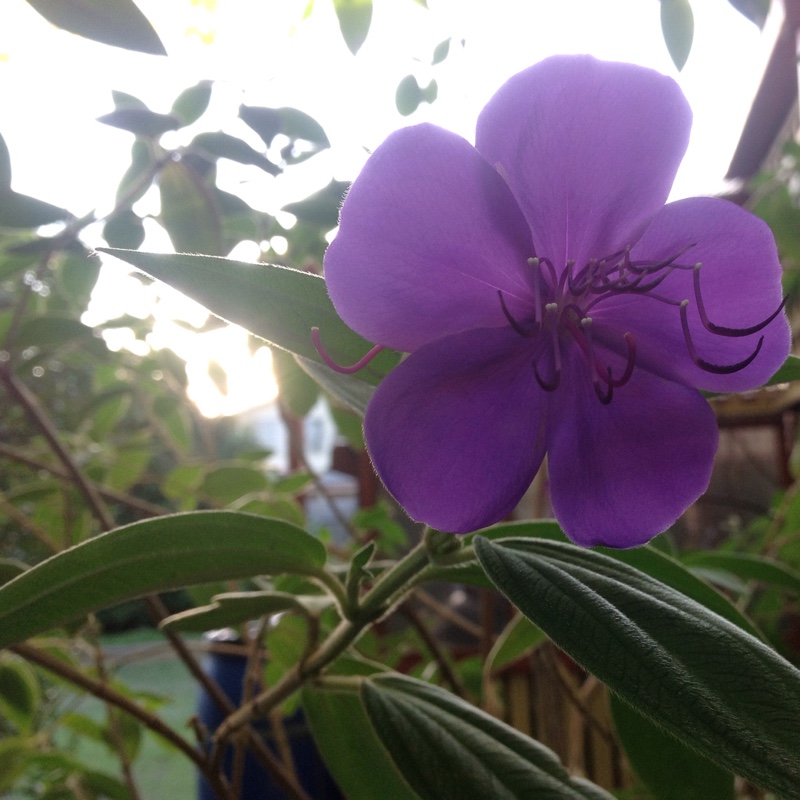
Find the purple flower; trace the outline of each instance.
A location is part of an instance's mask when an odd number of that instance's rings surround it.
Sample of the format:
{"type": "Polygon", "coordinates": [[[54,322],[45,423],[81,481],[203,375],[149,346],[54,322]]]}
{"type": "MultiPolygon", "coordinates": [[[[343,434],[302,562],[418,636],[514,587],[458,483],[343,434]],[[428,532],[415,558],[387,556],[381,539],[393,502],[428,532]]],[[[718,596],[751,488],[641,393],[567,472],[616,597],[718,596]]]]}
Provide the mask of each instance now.
{"type": "Polygon", "coordinates": [[[789,328],[781,307],[780,267],[772,234],[762,220],[722,199],[695,198],[664,204],[689,138],[691,111],[674,81],[647,69],[581,57],[553,57],[513,77],[492,98],[479,116],[475,146],[447,131],[427,124],[396,131],[373,153],[343,203],[339,231],[324,260],[327,285],[336,310],[354,330],[376,343],[410,353],[379,385],[365,413],[365,434],[372,460],[384,484],[413,518],[449,532],[467,532],[501,520],[516,506],[547,454],[553,510],[566,533],[578,544],[634,547],[666,529],[707,488],[718,439],[715,417],[700,391],[729,392],[759,387],[779,368],[790,350],[789,328]]]}

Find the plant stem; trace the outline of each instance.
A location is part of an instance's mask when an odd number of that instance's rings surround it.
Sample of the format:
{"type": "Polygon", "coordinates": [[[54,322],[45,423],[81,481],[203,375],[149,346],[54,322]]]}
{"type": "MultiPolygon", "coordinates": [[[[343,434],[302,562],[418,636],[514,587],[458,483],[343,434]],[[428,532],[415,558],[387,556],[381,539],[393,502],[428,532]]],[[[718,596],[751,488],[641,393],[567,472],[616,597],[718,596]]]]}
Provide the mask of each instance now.
{"type": "MultiPolygon", "coordinates": [[[[108,684],[93,678],[60,659],[27,643],[12,645],[9,649],[26,660],[39,666],[65,679],[95,696],[131,715],[149,729],[184,753],[204,774],[207,779],[220,790],[220,785],[203,754],[155,715],[141,707],[127,697],[119,693],[108,684]]],[[[223,792],[220,796],[234,800],[229,792],[223,792]]]]}
{"type": "Polygon", "coordinates": [[[216,764],[221,758],[224,741],[256,717],[266,714],[294,693],[308,680],[315,677],[351,645],[355,642],[367,626],[382,616],[408,592],[411,581],[430,563],[428,550],[420,543],[392,568],[384,572],[372,588],[364,597],[352,619],[344,619],[321,645],[305,660],[298,663],[269,689],[238,709],[223,721],[216,733],[212,759],[216,764]]]}
{"type": "MultiPolygon", "coordinates": [[[[59,432],[32,392],[6,367],[0,370],[0,379],[12,396],[35,422],[48,444],[62,463],[67,477],[75,484],[104,531],[112,530],[116,526],[113,517],[94,484],[90,482],[62,441],[59,432]]],[[[214,702],[224,713],[229,714],[234,711],[234,706],[216,682],[203,671],[199,663],[180,636],[172,631],[163,631],[176,653],[196,680],[202,685],[214,702]]],[[[247,733],[254,753],[277,783],[294,800],[311,800],[302,788],[283,767],[254,731],[248,729],[247,733]]],[[[148,611],[156,624],[169,615],[159,596],[153,595],[144,598],[148,611]]],[[[220,784],[217,777],[213,784],[220,784]]]]}
{"type": "MultiPolygon", "coordinates": [[[[98,493],[106,499],[141,512],[147,516],[159,516],[171,513],[170,509],[130,495],[103,486],[98,484],[92,483],[98,493]]],[[[26,464],[38,470],[44,470],[59,478],[69,480],[71,476],[63,469],[30,456],[26,453],[11,446],[0,442],[0,456],[4,456],[11,460],[26,464]]]]}

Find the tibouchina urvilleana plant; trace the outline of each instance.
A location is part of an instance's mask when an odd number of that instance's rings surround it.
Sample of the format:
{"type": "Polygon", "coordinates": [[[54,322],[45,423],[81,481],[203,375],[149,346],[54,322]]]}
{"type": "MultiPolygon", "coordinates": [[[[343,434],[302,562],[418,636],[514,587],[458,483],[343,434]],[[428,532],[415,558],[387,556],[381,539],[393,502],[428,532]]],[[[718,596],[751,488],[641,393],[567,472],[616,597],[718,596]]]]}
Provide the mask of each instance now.
{"type": "Polygon", "coordinates": [[[564,55],[548,59],[512,77],[485,106],[478,119],[475,145],[429,123],[397,131],[375,150],[344,201],[338,234],[325,255],[325,276],[332,301],[345,322],[369,340],[410,354],[378,387],[365,416],[366,439],[374,465],[386,486],[413,518],[448,532],[464,533],[500,521],[516,506],[547,454],[552,504],[563,529],[576,543],[624,548],[640,545],[668,527],[707,488],[718,439],[716,420],[701,391],[732,392],[758,388],[780,367],[790,350],[790,331],[782,308],[779,260],[771,232],[762,221],[729,201],[703,197],[665,203],[689,139],[692,113],[676,82],[647,68],[564,55]]]}

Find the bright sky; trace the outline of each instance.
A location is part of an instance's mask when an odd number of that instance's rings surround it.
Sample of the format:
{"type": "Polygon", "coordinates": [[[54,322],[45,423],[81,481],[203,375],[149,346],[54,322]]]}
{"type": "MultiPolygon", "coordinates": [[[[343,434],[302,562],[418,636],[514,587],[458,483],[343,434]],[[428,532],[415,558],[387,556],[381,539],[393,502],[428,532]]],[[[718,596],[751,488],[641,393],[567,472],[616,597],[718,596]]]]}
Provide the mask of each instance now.
{"type": "MultiPolygon", "coordinates": [[[[330,178],[352,179],[371,150],[394,128],[426,119],[471,137],[478,111],[502,82],[517,71],[553,53],[590,52],[602,58],[639,63],[675,76],[695,110],[692,139],[673,196],[718,193],[780,22],[778,2],[763,34],[723,0],[695,1],[695,42],[685,70],[677,74],[660,35],[658,0],[486,0],[428,0],[429,11],[412,0],[375,0],[372,28],[364,48],[354,58],[340,38],[331,0],[316,0],[313,15],[303,19],[308,0],[137,0],[171,54],[168,59],[131,53],[86,41],[52,28],[22,0],[5,0],[0,36],[0,130],[11,151],[14,188],[82,214],[110,209],[118,180],[128,163],[132,135],[96,123],[95,118],[112,110],[111,88],[135,94],[156,111],[167,111],[177,93],[203,78],[216,81],[210,114],[178,137],[187,141],[197,130],[221,127],[258,145],[247,128],[234,122],[238,105],[296,106],[319,119],[334,147],[277,180],[234,165],[224,174],[228,190],[237,192],[253,205],[271,212],[327,183],[330,178]],[[394,108],[395,86],[410,71],[425,85],[431,77],[439,83],[439,100],[405,119],[394,108]],[[434,68],[429,65],[434,46],[450,36],[454,42],[447,60],[434,68]]],[[[119,263],[106,268],[87,322],[92,324],[121,313],[144,315],[154,310],[158,322],[149,345],[171,347],[188,361],[193,397],[205,414],[231,413],[274,396],[268,352],[249,356],[244,347],[245,334],[234,329],[195,336],[171,321],[177,316],[202,325],[203,312],[184,303],[162,287],[141,289],[119,263]],[[229,392],[223,398],[208,377],[208,357],[221,361],[228,374],[229,392]]],[[[144,249],[169,251],[169,239],[153,224],[144,249]]],[[[244,248],[234,256],[251,259],[256,253],[244,248]]]]}

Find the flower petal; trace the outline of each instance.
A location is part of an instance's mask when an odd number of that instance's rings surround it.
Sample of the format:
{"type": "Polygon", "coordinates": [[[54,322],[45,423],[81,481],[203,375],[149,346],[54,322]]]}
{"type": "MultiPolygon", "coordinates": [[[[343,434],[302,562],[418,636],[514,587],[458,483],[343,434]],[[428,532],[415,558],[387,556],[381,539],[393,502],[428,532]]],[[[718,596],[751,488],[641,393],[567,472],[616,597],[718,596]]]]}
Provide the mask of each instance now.
{"type": "Polygon", "coordinates": [[[389,374],[378,387],[365,415],[365,434],[372,461],[384,485],[414,519],[448,532],[465,533],[499,521],[512,511],[531,482],[543,458],[547,398],[535,381],[532,365],[532,339],[523,339],[508,328],[476,330],[455,334],[419,348],[389,374]]]}
{"type": "Polygon", "coordinates": [[[344,322],[369,340],[408,352],[436,338],[470,328],[507,326],[497,294],[501,290],[512,313],[530,307],[531,288],[526,260],[533,255],[528,227],[507,186],[469,143],[454,134],[430,125],[421,125],[395,132],[373,153],[347,195],[342,208],[339,232],[325,255],[325,278],[331,298],[344,322]]]}
{"type": "Polygon", "coordinates": [[[559,56],[550,58],[512,77],[487,104],[478,120],[476,146],[480,153],[504,175],[530,224],[538,257],[549,257],[559,272],[571,258],[580,266],[592,258],[601,258],[635,242],[650,218],[663,206],[688,143],[692,112],[676,83],[668,77],[638,66],[598,61],[591,57],[559,56]]]}
{"type": "Polygon", "coordinates": [[[602,405],[591,388],[584,359],[575,350],[566,358],[562,388],[556,391],[548,436],[548,459],[552,502],[555,514],[567,535],[578,544],[626,548],[641,545],[673,524],[683,511],[705,491],[709,482],[718,439],[716,420],[709,405],[697,390],[659,378],[643,370],[635,370],[630,382],[615,390],[610,404],[602,405]]]}
{"type": "MultiPolygon", "coordinates": [[[[735,204],[717,198],[692,198],[669,204],[657,215],[630,254],[633,261],[647,259],[655,261],[670,258],[694,244],[678,261],[686,266],[701,262],[699,277],[702,299],[710,321],[720,326],[747,328],[765,320],[781,305],[781,270],[772,233],[764,222],[735,204]]],[[[765,383],[782,364],[790,351],[790,329],[783,313],[761,331],[741,338],[713,334],[704,328],[697,310],[693,269],[675,270],[654,292],[677,303],[686,298],[690,335],[699,357],[716,365],[731,365],[746,359],[756,348],[761,335],[765,341],[751,365],[730,374],[716,374],[700,368],[691,359],[682,327],[679,307],[642,296],[619,296],[600,303],[592,312],[598,331],[608,331],[613,339],[630,330],[637,342],[637,364],[664,376],[709,391],[727,392],[753,389],[765,383]]]]}

